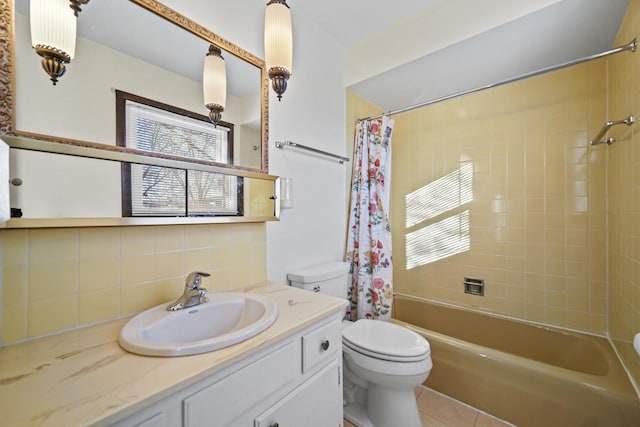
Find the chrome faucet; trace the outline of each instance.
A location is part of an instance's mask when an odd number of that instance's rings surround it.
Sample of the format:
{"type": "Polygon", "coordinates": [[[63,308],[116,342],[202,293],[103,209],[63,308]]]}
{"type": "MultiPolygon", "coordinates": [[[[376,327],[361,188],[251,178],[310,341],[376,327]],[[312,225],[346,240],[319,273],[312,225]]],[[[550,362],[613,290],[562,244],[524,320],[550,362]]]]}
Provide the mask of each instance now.
{"type": "Polygon", "coordinates": [[[194,306],[207,302],[209,300],[206,296],[207,290],[200,287],[201,283],[203,277],[209,277],[210,273],[195,271],[197,272],[191,272],[187,277],[183,295],[171,304],[167,306],[167,311],[175,311],[194,306]]]}

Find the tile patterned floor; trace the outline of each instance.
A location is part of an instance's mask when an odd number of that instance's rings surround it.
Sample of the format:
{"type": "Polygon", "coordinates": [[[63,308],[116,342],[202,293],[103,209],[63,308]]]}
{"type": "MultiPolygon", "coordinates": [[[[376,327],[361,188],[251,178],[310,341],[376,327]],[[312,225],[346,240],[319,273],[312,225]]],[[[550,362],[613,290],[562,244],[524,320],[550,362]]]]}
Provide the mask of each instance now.
{"type": "MultiPolygon", "coordinates": [[[[423,427],[513,427],[513,425],[478,410],[423,386],[416,388],[416,396],[418,407],[420,411],[420,417],[423,427]]],[[[345,419],[344,427],[356,427],[345,419]]]]}

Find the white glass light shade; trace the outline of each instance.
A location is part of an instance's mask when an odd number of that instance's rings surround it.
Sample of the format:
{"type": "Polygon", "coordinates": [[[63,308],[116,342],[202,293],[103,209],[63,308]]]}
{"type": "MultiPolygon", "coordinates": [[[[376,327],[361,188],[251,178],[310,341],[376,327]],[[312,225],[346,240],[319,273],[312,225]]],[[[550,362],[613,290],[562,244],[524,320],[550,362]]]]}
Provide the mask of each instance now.
{"type": "Polygon", "coordinates": [[[31,0],[30,5],[30,16],[32,45],[34,48],[38,46],[47,46],[60,51],[67,55],[69,59],[73,59],[75,54],[76,36],[76,29],[77,21],[73,11],[70,7],[69,0],[31,0]]]}
{"type": "Polygon", "coordinates": [[[264,35],[266,68],[268,73],[273,68],[278,68],[286,70],[290,75],[292,71],[292,35],[291,14],[289,8],[284,0],[278,1],[271,0],[266,8],[265,15],[265,33],[264,35]]]}
{"type": "Polygon", "coordinates": [[[226,94],[227,90],[225,62],[220,53],[220,50],[212,46],[205,57],[203,77],[204,105],[218,105],[224,109],[226,102],[226,94]],[[212,54],[212,47],[214,50],[212,54]]]}

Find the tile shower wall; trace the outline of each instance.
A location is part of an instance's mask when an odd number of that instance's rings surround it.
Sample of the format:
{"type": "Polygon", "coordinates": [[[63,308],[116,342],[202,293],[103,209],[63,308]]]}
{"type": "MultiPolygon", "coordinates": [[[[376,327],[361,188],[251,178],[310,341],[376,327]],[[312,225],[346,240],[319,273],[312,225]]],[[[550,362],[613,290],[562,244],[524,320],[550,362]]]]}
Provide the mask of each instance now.
{"type": "MultiPolygon", "coordinates": [[[[619,141],[606,149],[608,154],[609,254],[609,333],[620,355],[635,381],[636,385],[640,386],[640,359],[635,353],[632,347],[633,336],[640,331],[640,173],[640,122],[629,127],[616,125],[609,133],[619,141]]],[[[618,120],[633,114],[637,119],[640,114],[640,84],[638,77],[640,70],[640,54],[637,50],[634,54],[621,54],[611,57],[609,64],[609,90],[610,120],[618,120]]],[[[640,0],[631,0],[615,44],[622,45],[640,36],[640,0]]]]}
{"type": "Polygon", "coordinates": [[[602,60],[565,69],[394,116],[392,196],[391,216],[394,251],[394,284],[396,291],[544,323],[602,334],[606,333],[607,319],[605,190],[606,150],[588,148],[589,137],[597,132],[606,118],[606,62],[602,60]],[[485,296],[471,296],[463,292],[464,276],[485,279],[485,296]]]}
{"type": "Polygon", "coordinates": [[[213,275],[203,283],[208,290],[217,291],[264,280],[266,276],[266,227],[263,223],[204,225],[6,230],[0,231],[0,241],[2,251],[2,344],[11,344],[22,340],[133,314],[178,297],[182,292],[186,275],[189,271],[202,270],[213,275]]]}
{"type": "Polygon", "coordinates": [[[589,149],[588,141],[604,122],[606,115],[606,61],[600,60],[561,70],[448,101],[398,116],[394,144],[392,207],[396,291],[482,309],[492,312],[544,323],[603,334],[607,326],[605,203],[606,152],[602,149],[589,149]],[[483,297],[464,294],[463,277],[484,278],[485,289],[483,297]]]}

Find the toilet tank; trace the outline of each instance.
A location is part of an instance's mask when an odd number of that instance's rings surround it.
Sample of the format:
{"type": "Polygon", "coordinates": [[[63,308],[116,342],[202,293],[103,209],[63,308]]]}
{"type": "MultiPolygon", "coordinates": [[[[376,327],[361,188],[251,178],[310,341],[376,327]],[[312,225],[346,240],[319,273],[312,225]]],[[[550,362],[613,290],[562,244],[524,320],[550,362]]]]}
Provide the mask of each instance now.
{"type": "Polygon", "coordinates": [[[340,261],[323,264],[305,268],[288,273],[287,277],[292,286],[302,288],[311,291],[346,299],[348,291],[348,281],[349,263],[340,261]]]}

